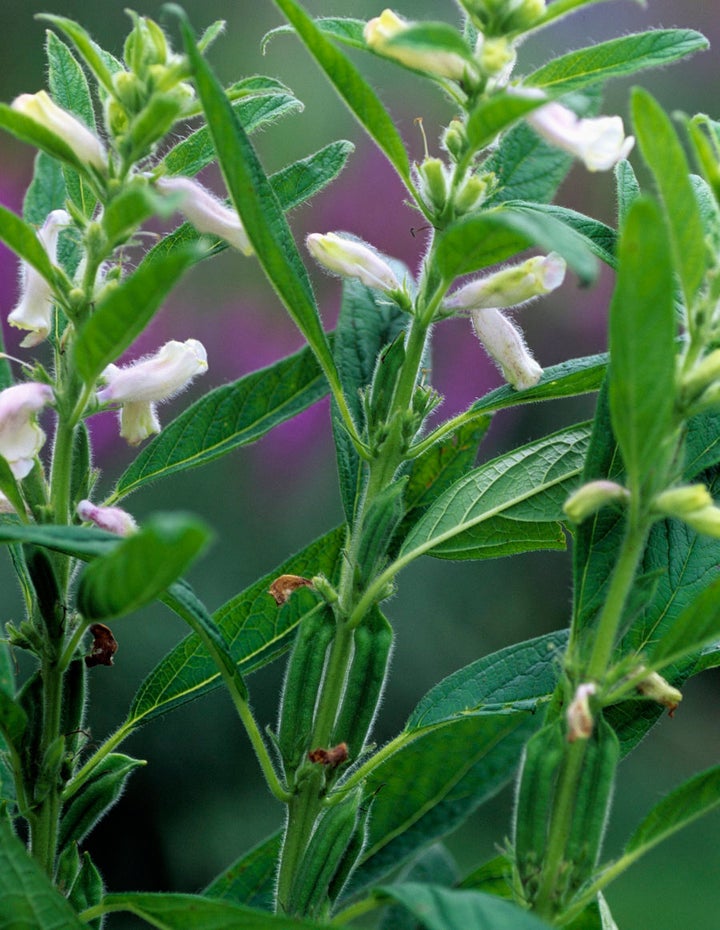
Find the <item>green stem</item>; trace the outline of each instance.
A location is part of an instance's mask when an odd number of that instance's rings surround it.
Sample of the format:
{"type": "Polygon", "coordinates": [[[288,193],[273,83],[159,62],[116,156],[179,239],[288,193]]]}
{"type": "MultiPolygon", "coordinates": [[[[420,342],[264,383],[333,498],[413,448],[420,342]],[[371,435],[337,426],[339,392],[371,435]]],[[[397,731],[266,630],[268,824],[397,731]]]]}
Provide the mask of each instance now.
{"type": "Polygon", "coordinates": [[[387,900],[381,900],[375,896],[371,896],[360,900],[338,912],[330,921],[331,926],[344,925],[355,919],[363,916],[379,908],[387,906],[387,900]]]}
{"type": "Polygon", "coordinates": [[[106,757],[135,730],[135,726],[125,723],[110,737],[103,744],[93,755],[75,774],[65,787],[62,797],[63,802],[66,802],[75,795],[92,774],[99,763],[106,757]]]}
{"type": "Polygon", "coordinates": [[[43,772],[44,763],[51,762],[49,750],[56,742],[60,735],[61,725],[62,691],[63,674],[54,658],[46,658],[43,662],[42,672],[43,684],[43,723],[38,758],[41,769],[41,775],[50,783],[46,788],[47,793],[30,818],[30,849],[33,857],[51,879],[54,875],[55,863],[57,855],[57,850],[61,796],[58,773],[53,771],[43,772]]]}

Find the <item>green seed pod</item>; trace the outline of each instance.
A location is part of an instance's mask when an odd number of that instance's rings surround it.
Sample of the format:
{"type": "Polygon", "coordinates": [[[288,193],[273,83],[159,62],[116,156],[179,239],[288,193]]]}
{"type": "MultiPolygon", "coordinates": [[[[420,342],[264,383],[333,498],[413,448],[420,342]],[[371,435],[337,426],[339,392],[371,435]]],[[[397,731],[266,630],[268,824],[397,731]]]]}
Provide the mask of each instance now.
{"type": "Polygon", "coordinates": [[[346,682],[342,701],[330,741],[331,745],[347,742],[351,759],[355,759],[361,754],[379,706],[386,677],[393,639],[393,631],[390,623],[375,606],[354,631],[354,651],[346,682]]]}
{"type": "Polygon", "coordinates": [[[518,784],[514,823],[514,845],[516,866],[520,880],[530,899],[539,873],[539,867],[546,848],[548,828],[558,771],[562,761],[565,745],[562,725],[559,720],[546,725],[531,737],[526,746],[518,784]]]}
{"type": "Polygon", "coordinates": [[[301,864],[291,886],[288,901],[288,913],[311,917],[327,902],[329,885],[340,865],[351,841],[356,827],[362,792],[362,788],[357,788],[335,805],[326,809],[319,818],[309,842],[301,864]]]}
{"type": "Polygon", "coordinates": [[[22,735],[21,746],[21,752],[23,779],[28,797],[32,797],[32,787],[38,777],[40,744],[42,729],[43,707],[43,683],[39,669],[27,679],[17,697],[17,701],[27,717],[27,724],[22,735]]]}
{"type": "Polygon", "coordinates": [[[332,612],[326,605],[319,605],[313,610],[304,616],[300,622],[294,646],[288,663],[281,705],[277,742],[287,779],[291,779],[310,747],[317,696],[324,669],[327,649],[335,633],[335,624],[332,612]]]}
{"type": "Polygon", "coordinates": [[[59,844],[61,848],[73,841],[79,842],[86,836],[99,820],[117,801],[121,795],[128,777],[135,768],[147,764],[142,760],[138,760],[120,753],[112,753],[100,761],[89,778],[63,808],[60,825],[59,844]]]}
{"type": "Polygon", "coordinates": [[[37,803],[42,802],[50,792],[59,788],[61,781],[61,770],[65,755],[65,736],[58,736],[46,749],[40,764],[38,776],[35,782],[33,796],[37,803]]]}
{"type": "Polygon", "coordinates": [[[359,807],[356,825],[346,849],[329,883],[328,894],[330,902],[334,904],[340,897],[359,861],[366,844],[369,831],[370,813],[372,802],[366,799],[364,804],[359,807]]]}
{"type": "Polygon", "coordinates": [[[58,859],[55,882],[58,889],[64,896],[68,895],[81,869],[81,862],[77,844],[71,843],[63,850],[58,859]]]}
{"type": "Polygon", "coordinates": [[[356,583],[360,589],[365,588],[382,566],[395,532],[405,513],[404,494],[407,483],[407,476],[395,481],[379,493],[370,506],[363,520],[361,540],[358,549],[356,583]]]}
{"type": "Polygon", "coordinates": [[[29,545],[25,547],[25,559],[28,571],[35,591],[37,609],[48,633],[54,644],[62,633],[65,619],[65,610],[52,562],[46,550],[36,546],[29,545]]]}
{"type": "Polygon", "coordinates": [[[371,428],[375,425],[385,423],[390,412],[399,374],[405,359],[405,333],[400,333],[393,342],[383,348],[378,357],[368,398],[366,414],[368,424],[371,428]]]}
{"type": "Polygon", "coordinates": [[[566,847],[566,858],[572,865],[569,881],[573,890],[585,881],[592,873],[598,861],[605,827],[609,814],[617,766],[619,761],[619,742],[613,728],[598,714],[592,736],[588,739],[575,801],[573,819],[566,847]]]}
{"type": "Polygon", "coordinates": [[[66,781],[71,777],[74,767],[74,758],[81,742],[86,700],[86,684],[87,674],[85,660],[77,658],[70,663],[63,680],[63,696],[61,724],[62,732],[66,740],[66,770],[62,773],[66,781]]]}

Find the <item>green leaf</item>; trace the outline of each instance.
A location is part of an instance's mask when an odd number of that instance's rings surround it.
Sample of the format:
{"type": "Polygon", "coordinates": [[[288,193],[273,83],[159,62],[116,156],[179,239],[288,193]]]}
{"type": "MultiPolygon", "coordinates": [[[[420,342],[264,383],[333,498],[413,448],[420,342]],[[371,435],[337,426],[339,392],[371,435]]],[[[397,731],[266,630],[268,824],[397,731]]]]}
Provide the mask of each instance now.
{"type": "Polygon", "coordinates": [[[619,268],[610,311],[610,355],[611,359],[610,404],[614,432],[623,456],[631,491],[638,492],[642,482],[658,472],[658,455],[666,456],[672,451],[668,444],[673,433],[675,361],[675,325],[673,301],[672,263],[664,225],[658,207],[651,201],[642,199],[633,203],[621,235],[618,253],[619,268]]]}
{"type": "Polygon", "coordinates": [[[557,633],[507,648],[476,662],[439,683],[419,703],[402,734],[362,767],[368,769],[366,796],[374,796],[368,843],[359,868],[351,880],[349,894],[377,880],[418,850],[451,831],[512,777],[524,744],[544,716],[537,710],[548,700],[557,679],[566,633],[557,633]]]}
{"type": "Polygon", "coordinates": [[[282,843],[282,832],[278,831],[263,842],[244,854],[212,881],[203,892],[204,896],[212,898],[221,898],[235,903],[272,911],[276,880],[278,859],[282,843]]]}
{"type": "Polygon", "coordinates": [[[316,193],[321,190],[337,177],[344,167],[349,156],[354,150],[354,145],[344,140],[338,140],[327,145],[316,152],[282,169],[270,177],[270,182],[283,210],[287,211],[305,202],[316,193]]]}
{"type": "Polygon", "coordinates": [[[635,200],[640,196],[640,187],[630,162],[622,159],[615,168],[618,222],[619,228],[625,225],[630,207],[635,200]]]}
{"type": "MultiPolygon", "coordinates": [[[[468,64],[468,71],[473,71],[476,65],[471,49],[459,31],[445,22],[423,21],[409,24],[383,42],[383,50],[382,57],[394,58],[392,50],[407,50],[411,52],[437,54],[451,54],[464,59],[468,64]]],[[[435,79],[433,75],[429,74],[422,69],[416,69],[425,76],[435,79]]],[[[416,71],[402,61],[397,61],[404,66],[416,71]]]]}
{"type": "MultiPolygon", "coordinates": [[[[315,607],[317,601],[307,592],[297,591],[285,606],[279,609],[268,593],[269,585],[281,574],[298,574],[306,577],[321,573],[332,579],[345,534],[342,528],[325,535],[263,577],[214,612],[213,620],[227,645],[235,664],[245,674],[259,668],[290,647],[292,633],[304,614],[315,607]]],[[[141,684],[131,704],[125,726],[129,729],[165,713],[218,687],[221,683],[218,670],[197,635],[191,634],[166,655],[141,684]]]]}
{"type": "Polygon", "coordinates": [[[64,139],[23,113],[16,111],[6,104],[0,102],[0,128],[4,129],[20,140],[29,144],[70,165],[80,171],[85,172],[86,168],[84,164],[64,139]]]}
{"type": "Polygon", "coordinates": [[[13,473],[6,459],[0,454],[0,491],[7,499],[18,515],[25,512],[25,503],[22,496],[18,482],[13,473]]]}
{"type": "MultiPolygon", "coordinates": [[[[194,176],[214,161],[216,156],[209,127],[203,126],[182,140],[168,152],[163,161],[167,174],[176,175],[194,176]]],[[[303,110],[303,104],[289,93],[274,93],[240,100],[233,103],[232,108],[247,134],[275,121],[284,115],[303,110]]]]}
{"type": "Polygon", "coordinates": [[[156,894],[136,892],[109,895],[104,898],[103,906],[106,913],[125,911],[138,916],[160,930],[320,930],[326,925],[287,917],[230,903],[188,894],[156,894]]]}
{"type": "Polygon", "coordinates": [[[187,245],[164,256],[152,249],[133,273],[99,301],[93,314],[80,330],[74,343],[74,356],[77,369],[86,384],[93,384],[105,367],[116,360],[145,328],[183,272],[201,257],[202,252],[197,245],[187,245]]]}
{"type": "Polygon", "coordinates": [[[94,827],[99,820],[119,799],[130,775],[136,767],[144,766],[146,762],[118,753],[111,753],[101,760],[93,771],[91,776],[65,806],[61,815],[59,841],[61,849],[71,842],[80,843],[94,827]]]}
{"type": "MultiPolygon", "coordinates": [[[[422,852],[401,871],[397,878],[397,883],[402,885],[407,882],[431,883],[445,887],[452,887],[457,879],[457,866],[453,858],[442,843],[437,843],[422,852]]],[[[395,905],[385,910],[378,930],[417,930],[417,924],[413,916],[400,905],[395,905]]]]}
{"type": "Polygon", "coordinates": [[[634,861],[662,841],[666,839],[682,828],[720,805],[720,766],[716,766],[694,776],[665,797],[655,806],[641,823],[628,842],[624,857],[634,861]]]}
{"type": "Polygon", "coordinates": [[[502,89],[489,96],[482,96],[467,118],[466,130],[468,142],[472,150],[479,150],[490,144],[498,134],[529,113],[546,103],[546,100],[527,97],[502,89]]]}
{"type": "Polygon", "coordinates": [[[14,930],[82,930],[86,926],[78,918],[66,900],[54,887],[47,876],[28,854],[24,846],[14,833],[6,817],[1,817],[0,822],[0,916],[5,926],[14,930]]]}
{"type": "Polygon", "coordinates": [[[117,546],[121,540],[115,535],[100,529],[60,525],[22,525],[18,523],[0,523],[0,543],[32,543],[86,560],[106,554],[117,546]]]}
{"type": "Polygon", "coordinates": [[[580,395],[598,390],[604,378],[607,366],[607,356],[603,354],[574,359],[546,368],[538,384],[530,388],[518,391],[509,385],[504,385],[490,392],[474,403],[470,409],[474,413],[487,413],[525,404],[580,395]]]}
{"type": "Polygon", "coordinates": [[[405,147],[392,119],[377,96],[348,58],[336,48],[295,0],[276,0],[276,4],[292,25],[314,59],[327,76],[348,107],[388,159],[408,188],[412,191],[409,160],[405,147]]]}
{"type": "Polygon", "coordinates": [[[105,207],[102,218],[102,225],[109,244],[114,247],[121,244],[149,218],[155,215],[162,218],[168,218],[175,210],[168,207],[168,199],[160,196],[140,178],[135,183],[131,182],[125,185],[121,192],[105,207]]]}
{"type": "Polygon", "coordinates": [[[337,384],[337,375],[307,274],[280,205],[245,132],[237,120],[221,87],[195,47],[189,26],[183,20],[182,28],[186,51],[195,76],[198,94],[203,104],[221,169],[229,192],[260,262],[273,286],[315,353],[332,387],[337,384]]]}
{"type": "Polygon", "coordinates": [[[77,596],[78,608],[86,620],[107,620],[125,615],[151,602],[167,589],[187,568],[207,544],[210,534],[203,524],[195,518],[180,514],[158,514],[146,520],[139,531],[123,539],[112,552],[95,560],[85,568],[80,578],[77,596]]]}
{"type": "MultiPolygon", "coordinates": [[[[335,39],[355,48],[367,50],[367,44],[364,37],[365,20],[349,18],[319,17],[314,20],[314,24],[323,34],[335,39]]],[[[267,54],[267,47],[271,39],[281,34],[295,34],[294,27],[287,25],[282,25],[267,32],[261,41],[261,49],[263,54],[267,54]]]]}
{"type": "Polygon", "coordinates": [[[114,89],[112,81],[112,71],[108,65],[108,56],[92,39],[85,29],[76,22],[68,18],[50,14],[39,14],[37,18],[51,23],[63,32],[73,43],[87,65],[103,87],[110,95],[114,94],[114,89]]]}
{"type": "Polygon", "coordinates": [[[663,203],[675,267],[680,277],[687,308],[691,308],[696,294],[705,274],[706,256],[703,226],[697,201],[689,176],[689,167],[681,144],[669,118],[650,94],[640,88],[634,88],[632,99],[633,122],[641,151],[653,174],[663,203]]]}
{"type": "Polygon", "coordinates": [[[63,208],[67,197],[67,192],[61,163],[50,155],[41,151],[36,155],[32,180],[26,192],[23,204],[23,216],[26,221],[34,226],[39,227],[52,210],[63,208]]]}
{"type": "Polygon", "coordinates": [[[44,279],[51,283],[55,280],[52,265],[32,226],[27,223],[11,211],[0,205],[0,239],[20,258],[25,261],[41,274],[44,279]]]}
{"type": "Polygon", "coordinates": [[[525,78],[525,83],[531,86],[541,87],[554,93],[573,91],[613,78],[624,77],[649,68],[663,66],[708,47],[708,40],[701,34],[693,30],[681,29],[657,29],[642,33],[627,35],[572,52],[554,59],[525,78]]]}
{"type": "Polygon", "coordinates": [[[584,284],[591,283],[597,275],[597,263],[582,236],[554,216],[534,212],[509,205],[460,219],[437,236],[436,259],[439,273],[448,281],[499,262],[535,244],[547,251],[556,251],[562,255],[584,284]]]}
{"type": "Polygon", "coordinates": [[[650,657],[653,666],[658,669],[677,662],[700,651],[703,647],[720,640],[720,579],[715,579],[700,595],[693,599],[653,649],[650,657]]]}
{"type": "MultiPolygon", "coordinates": [[[[22,708],[4,687],[0,687],[0,732],[13,747],[19,750],[20,742],[27,726],[27,716],[22,708]]],[[[0,744],[3,742],[0,737],[0,744]]]]}
{"type": "Polygon", "coordinates": [[[530,215],[536,214],[554,217],[581,236],[588,250],[612,268],[616,268],[616,258],[617,232],[606,224],[573,210],[553,204],[531,203],[520,201],[511,201],[507,203],[513,210],[530,215]]]}
{"type": "Polygon", "coordinates": [[[410,911],[426,930],[515,930],[549,930],[549,925],[515,904],[485,893],[476,891],[447,889],[440,885],[409,883],[386,886],[377,889],[376,893],[397,901],[410,911]]]}
{"type": "Polygon", "coordinates": [[[124,497],[148,483],[201,465],[259,439],[275,426],[295,416],[322,398],[327,392],[327,384],[311,351],[307,348],[268,367],[252,373],[231,384],[217,388],[205,395],[184,411],[144,448],[119,479],[115,491],[116,497],[124,497]]]}
{"type": "Polygon", "coordinates": [[[534,442],[501,456],[477,469],[456,483],[437,500],[411,531],[401,549],[398,560],[405,565],[419,556],[450,543],[454,538],[473,530],[481,523],[500,517],[532,523],[562,520],[562,506],[582,471],[589,438],[589,426],[581,424],[534,442]]]}

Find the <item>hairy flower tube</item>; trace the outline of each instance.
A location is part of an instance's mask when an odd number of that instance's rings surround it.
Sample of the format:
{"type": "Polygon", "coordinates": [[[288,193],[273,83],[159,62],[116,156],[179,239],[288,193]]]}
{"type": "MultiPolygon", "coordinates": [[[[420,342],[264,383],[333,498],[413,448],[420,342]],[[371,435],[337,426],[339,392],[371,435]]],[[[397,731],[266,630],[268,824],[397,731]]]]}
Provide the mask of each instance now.
{"type": "Polygon", "coordinates": [[[163,346],[153,355],[139,360],[123,368],[113,365],[108,366],[101,376],[106,386],[97,393],[99,403],[120,403],[120,435],[133,446],[161,429],[156,410],[156,404],[172,398],[186,388],[196,377],[207,370],[207,355],[204,346],[194,338],[184,342],[170,341],[163,346]]]}
{"type": "Polygon", "coordinates": [[[98,527],[119,536],[126,536],[138,530],[136,522],[130,514],[121,508],[117,507],[108,507],[94,504],[89,500],[82,500],[77,505],[76,511],[81,520],[94,523],[98,527]]]}
{"type": "Polygon", "coordinates": [[[473,65],[460,54],[445,50],[397,45],[392,44],[392,40],[400,36],[415,24],[400,17],[390,9],[385,9],[380,16],[369,20],[364,28],[364,37],[369,48],[381,55],[395,60],[408,67],[437,77],[460,81],[472,76],[473,65]]]}
{"type": "Polygon", "coordinates": [[[582,160],[589,171],[605,171],[612,168],[620,161],[626,158],[632,149],[635,141],[633,136],[625,136],[623,122],[620,116],[609,116],[594,118],[580,118],[569,109],[558,103],[552,102],[541,107],[526,117],[531,126],[548,142],[582,160]]]}
{"type": "Polygon", "coordinates": [[[358,278],[365,286],[388,292],[401,291],[401,285],[389,264],[370,247],[364,243],[340,236],[332,232],[325,234],[311,233],[306,240],[306,245],[313,258],[326,270],[341,276],[358,278]]]}
{"type": "Polygon", "coordinates": [[[165,193],[179,195],[181,199],[179,209],[198,232],[215,235],[248,256],[253,254],[253,249],[246,232],[236,211],[226,206],[209,191],[197,182],[189,178],[177,176],[160,178],[156,182],[158,189],[165,193]]]}
{"type": "Polygon", "coordinates": [[[578,686],[574,696],[566,711],[567,731],[567,742],[573,742],[579,739],[588,739],[592,734],[594,726],[594,720],[590,705],[590,697],[596,693],[596,686],[592,683],[585,683],[578,686]]]}
{"type": "Polygon", "coordinates": [[[107,153],[100,139],[76,117],[56,104],[45,91],[40,91],[35,94],[24,94],[17,97],[12,104],[12,108],[30,118],[62,139],[72,150],[80,162],[91,166],[102,172],[107,168],[107,153]]]}
{"type": "Polygon", "coordinates": [[[625,504],[629,502],[630,495],[627,489],[616,483],[605,479],[600,479],[583,485],[568,498],[563,506],[564,512],[573,523],[579,524],[605,506],[616,504],[625,504]]]}
{"type": "MultiPolygon", "coordinates": [[[[39,272],[25,261],[21,261],[20,270],[20,297],[18,303],[8,316],[8,322],[13,326],[30,332],[21,342],[22,347],[32,347],[42,342],[47,336],[51,327],[53,298],[51,286],[39,272]]],[[[38,237],[46,252],[51,263],[56,263],[57,243],[60,230],[72,221],[67,212],[59,209],[50,213],[38,233],[38,237]]]]}
{"type": "Polygon", "coordinates": [[[543,370],[528,350],[521,331],[497,309],[472,310],[470,314],[474,331],[487,352],[497,364],[506,380],[517,390],[524,390],[534,386],[541,378],[543,370]]]}
{"type": "Polygon", "coordinates": [[[704,485],[698,484],[668,489],[657,496],[653,502],[653,510],[664,515],[680,519],[697,532],[714,537],[720,538],[720,507],[716,506],[708,490],[704,485]]]}
{"type": "Polygon", "coordinates": [[[0,455],[7,461],[14,476],[19,479],[26,477],[32,469],[35,457],[45,442],[45,434],[36,422],[36,414],[53,399],[53,389],[48,385],[36,382],[25,382],[5,389],[0,394],[0,455]]]}

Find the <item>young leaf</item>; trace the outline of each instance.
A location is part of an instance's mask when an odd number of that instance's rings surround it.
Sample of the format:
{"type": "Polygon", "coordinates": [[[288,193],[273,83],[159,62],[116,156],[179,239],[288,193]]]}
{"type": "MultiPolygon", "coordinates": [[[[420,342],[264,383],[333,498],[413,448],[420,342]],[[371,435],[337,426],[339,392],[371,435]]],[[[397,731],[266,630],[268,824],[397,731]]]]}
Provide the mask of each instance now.
{"type": "Polygon", "coordinates": [[[657,643],[650,656],[653,666],[658,669],[676,663],[682,659],[698,652],[705,646],[720,639],[720,579],[716,579],[696,597],[680,615],[670,629],[657,643]]]}
{"type": "Polygon", "coordinates": [[[270,177],[270,182],[282,208],[285,212],[305,202],[316,193],[325,187],[341,173],[349,156],[354,150],[354,144],[344,140],[338,140],[327,145],[316,152],[285,167],[270,177]]]}
{"type": "Polygon", "coordinates": [[[632,862],[661,842],[682,828],[720,805],[720,766],[716,766],[694,776],[661,800],[640,824],[628,842],[623,859],[632,862]]]}
{"type": "Polygon", "coordinates": [[[82,930],[87,926],[80,921],[66,900],[55,888],[46,874],[29,855],[24,845],[14,834],[7,818],[3,816],[0,821],[0,916],[6,927],[29,928],[36,930],[82,930]]]}
{"type": "Polygon", "coordinates": [[[703,35],[693,30],[681,29],[658,29],[642,33],[624,36],[572,52],[554,59],[525,78],[525,83],[556,93],[574,91],[611,78],[624,77],[649,68],[663,66],[708,47],[708,41],[703,35]]]}
{"type": "Polygon", "coordinates": [[[177,514],[162,514],[149,518],[139,531],[123,539],[110,554],[97,559],[85,568],[80,579],[77,598],[78,608],[86,620],[107,620],[125,615],[151,602],[167,589],[187,568],[208,543],[209,531],[195,518],[177,514]]]}
{"type": "Polygon", "coordinates": [[[642,153],[654,176],[663,204],[675,267],[680,277],[685,298],[686,308],[690,309],[705,273],[706,253],[703,228],[698,205],[689,176],[689,167],[681,144],[669,118],[650,94],[640,88],[634,88],[632,99],[633,122],[642,153]]]}
{"type": "Polygon", "coordinates": [[[333,46],[318,27],[295,0],[274,0],[295,29],[298,35],[316,61],[355,116],[388,159],[412,193],[409,159],[404,144],[390,116],[374,92],[347,57],[333,46]]]}
{"type": "Polygon", "coordinates": [[[0,543],[31,543],[86,560],[106,554],[114,549],[121,541],[117,536],[100,529],[60,525],[25,525],[3,522],[0,526],[0,543]]]}
{"type": "MultiPolygon", "coordinates": [[[[364,37],[365,20],[349,18],[319,17],[314,20],[314,24],[323,34],[342,42],[351,47],[367,50],[367,44],[364,37]]],[[[261,49],[263,54],[267,54],[267,47],[271,39],[278,35],[285,34],[292,34],[296,31],[289,25],[282,25],[267,32],[261,41],[261,49]]]]}
{"type": "Polygon", "coordinates": [[[617,232],[606,224],[571,209],[553,204],[531,203],[520,201],[510,201],[507,205],[515,211],[531,215],[536,214],[555,217],[568,227],[580,235],[589,251],[612,268],[616,268],[616,258],[617,232]]]}
{"type": "Polygon", "coordinates": [[[77,369],[86,384],[93,384],[106,366],[115,361],[145,328],[183,272],[201,258],[202,250],[195,244],[189,244],[164,255],[152,250],[132,274],[100,300],[93,314],[80,330],[74,343],[74,357],[77,369]]]}
{"type": "Polygon", "coordinates": [[[640,187],[630,162],[626,160],[622,160],[615,166],[616,188],[618,211],[618,227],[621,228],[625,225],[631,204],[640,196],[640,187]]]}
{"type": "Polygon", "coordinates": [[[203,105],[220,166],[231,198],[240,216],[251,243],[270,281],[313,350],[332,387],[338,387],[337,375],[307,274],[279,203],[245,132],[233,113],[231,105],[218,82],[197,50],[188,24],[184,19],[181,23],[186,52],[195,75],[198,93],[203,105]]]}
{"type": "Polygon", "coordinates": [[[46,153],[41,151],[36,155],[32,180],[26,191],[23,203],[23,217],[26,222],[36,227],[41,226],[47,216],[54,210],[63,208],[68,197],[62,166],[60,162],[46,153]]]}
{"type": "Polygon", "coordinates": [[[439,885],[408,883],[379,887],[375,893],[397,901],[413,914],[420,924],[428,930],[467,930],[471,927],[475,930],[550,930],[549,926],[531,913],[514,904],[486,893],[476,891],[447,889],[439,885]]]}
{"type": "Polygon", "coordinates": [[[673,301],[672,261],[663,221],[658,208],[651,200],[641,199],[633,204],[621,235],[618,253],[619,269],[610,311],[610,355],[611,359],[610,406],[614,433],[622,453],[631,492],[638,493],[643,482],[657,473],[658,455],[668,455],[668,444],[673,428],[673,388],[675,373],[675,323],[673,301]]]}
{"type": "Polygon", "coordinates": [[[275,888],[278,858],[282,844],[282,833],[278,831],[248,852],[244,854],[212,881],[203,892],[204,896],[210,898],[219,898],[236,903],[266,910],[272,910],[275,888]]]}
{"type": "Polygon", "coordinates": [[[105,90],[110,94],[114,94],[114,87],[112,81],[112,72],[108,64],[108,57],[92,39],[85,29],[76,22],[68,18],[50,14],[40,14],[37,18],[50,22],[63,32],[73,43],[91,71],[105,90]]]}
{"type": "Polygon", "coordinates": [[[498,134],[526,115],[544,104],[546,100],[520,96],[505,90],[500,90],[489,96],[482,96],[467,118],[466,131],[469,145],[474,150],[479,150],[490,144],[498,134]]]}
{"type": "Polygon", "coordinates": [[[148,483],[204,464],[237,448],[256,441],[277,425],[293,417],[316,402],[327,393],[327,384],[311,351],[307,348],[268,367],[252,373],[231,384],[217,388],[205,395],[184,411],[144,448],[118,481],[115,491],[116,498],[124,497],[148,483]]]}

